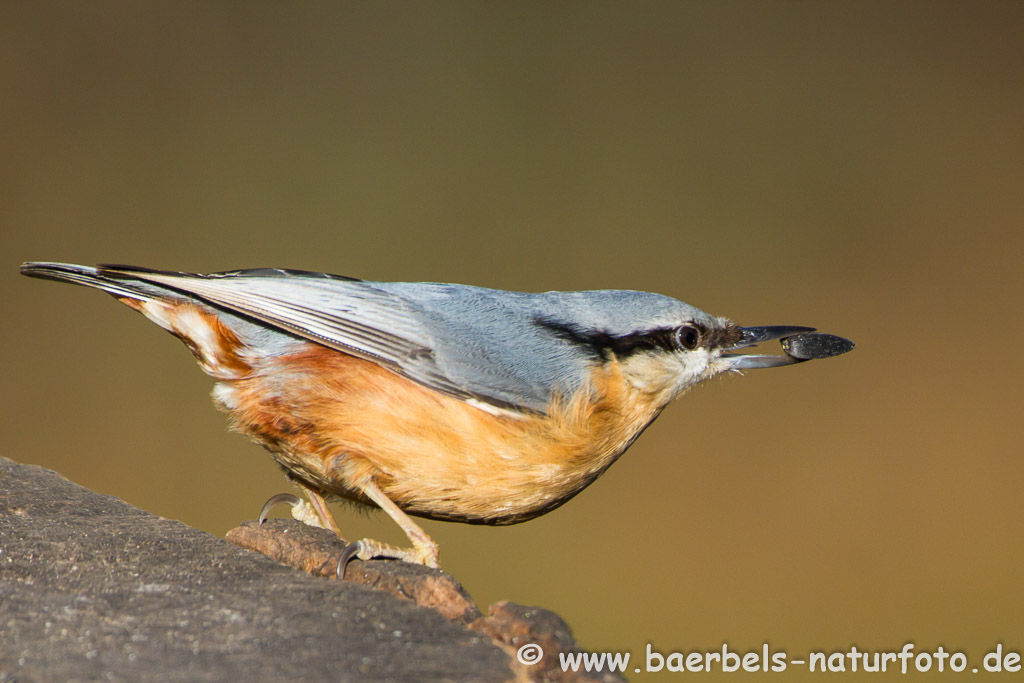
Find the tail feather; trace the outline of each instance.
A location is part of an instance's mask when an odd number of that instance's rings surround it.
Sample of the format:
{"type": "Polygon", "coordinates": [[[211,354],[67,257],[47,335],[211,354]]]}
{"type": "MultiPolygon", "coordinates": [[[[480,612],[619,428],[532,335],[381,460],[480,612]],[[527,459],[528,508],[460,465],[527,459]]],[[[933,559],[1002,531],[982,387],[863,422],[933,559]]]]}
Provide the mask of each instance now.
{"type": "Polygon", "coordinates": [[[156,299],[183,298],[180,294],[176,295],[166,288],[111,272],[104,268],[52,262],[26,262],[21,265],[20,272],[26,276],[65,282],[97,288],[119,298],[125,297],[142,301],[150,301],[156,299]]]}
{"type": "Polygon", "coordinates": [[[99,289],[110,294],[184,341],[207,373],[221,380],[236,379],[246,376],[252,368],[242,356],[246,346],[241,340],[237,329],[253,329],[250,325],[229,314],[214,309],[199,299],[163,286],[139,280],[131,273],[144,270],[119,266],[116,270],[105,266],[94,267],[50,262],[27,262],[20,267],[21,273],[28,276],[72,283],[99,289]]]}

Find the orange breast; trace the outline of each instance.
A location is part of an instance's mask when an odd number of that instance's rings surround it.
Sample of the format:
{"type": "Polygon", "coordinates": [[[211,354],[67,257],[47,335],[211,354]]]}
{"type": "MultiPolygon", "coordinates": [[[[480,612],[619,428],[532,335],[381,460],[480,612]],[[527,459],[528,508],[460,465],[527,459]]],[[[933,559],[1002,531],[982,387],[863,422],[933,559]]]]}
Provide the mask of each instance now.
{"type": "Polygon", "coordinates": [[[246,378],[222,381],[214,392],[220,406],[230,414],[237,428],[266,446],[291,475],[327,493],[361,501],[356,485],[370,477],[405,512],[423,517],[506,525],[539,516],[566,501],[601,474],[661,410],[650,398],[631,389],[617,363],[596,367],[589,387],[575,395],[554,399],[546,414],[489,411],[422,386],[372,363],[308,342],[296,353],[275,359],[246,378]]]}

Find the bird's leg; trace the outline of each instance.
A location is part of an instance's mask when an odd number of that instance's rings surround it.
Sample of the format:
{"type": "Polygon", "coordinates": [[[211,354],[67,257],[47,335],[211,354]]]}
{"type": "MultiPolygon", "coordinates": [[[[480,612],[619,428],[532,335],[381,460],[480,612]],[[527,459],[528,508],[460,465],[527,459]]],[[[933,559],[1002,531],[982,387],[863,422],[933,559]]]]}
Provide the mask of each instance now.
{"type": "Polygon", "coordinates": [[[302,486],[323,528],[333,531],[344,542],[345,538],[335,521],[328,507],[325,499],[320,492],[310,487],[302,486]]]}
{"type": "Polygon", "coordinates": [[[397,523],[412,543],[412,548],[402,548],[370,539],[363,539],[347,546],[339,560],[337,571],[339,578],[343,578],[346,565],[354,557],[364,560],[375,558],[390,558],[423,565],[438,569],[438,547],[422,528],[418,525],[392,501],[388,498],[372,480],[368,480],[361,488],[363,493],[375,503],[397,523]]]}
{"type": "Polygon", "coordinates": [[[326,529],[335,532],[342,541],[346,540],[333,518],[322,494],[318,491],[300,484],[308,497],[309,503],[292,494],[286,493],[275,495],[266,502],[260,512],[259,521],[261,526],[272,507],[279,503],[288,503],[291,507],[291,514],[293,518],[308,525],[326,529]]]}

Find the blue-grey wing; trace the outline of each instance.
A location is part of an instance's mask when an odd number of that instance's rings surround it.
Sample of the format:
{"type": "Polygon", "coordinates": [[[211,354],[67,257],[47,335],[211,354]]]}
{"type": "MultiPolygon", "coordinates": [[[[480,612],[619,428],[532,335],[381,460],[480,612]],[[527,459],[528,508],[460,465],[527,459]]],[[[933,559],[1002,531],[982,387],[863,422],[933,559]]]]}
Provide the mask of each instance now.
{"type": "Polygon", "coordinates": [[[540,296],[457,285],[414,283],[377,283],[291,271],[240,271],[207,276],[125,269],[123,274],[193,295],[223,309],[235,311],[292,334],[380,364],[424,385],[464,399],[477,399],[495,406],[544,411],[554,392],[570,393],[585,381],[579,350],[536,323],[540,296]]]}

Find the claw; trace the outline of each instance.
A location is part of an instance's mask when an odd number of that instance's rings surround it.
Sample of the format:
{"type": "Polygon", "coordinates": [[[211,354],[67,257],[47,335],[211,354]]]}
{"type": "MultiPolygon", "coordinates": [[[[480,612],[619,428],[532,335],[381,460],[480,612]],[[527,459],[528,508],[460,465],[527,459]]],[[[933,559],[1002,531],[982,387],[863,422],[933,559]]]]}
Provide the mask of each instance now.
{"type": "Polygon", "coordinates": [[[338,561],[337,574],[338,578],[344,578],[346,567],[353,558],[358,558],[365,561],[375,558],[381,558],[395,560],[422,565],[433,568],[439,568],[437,546],[432,543],[426,545],[403,548],[371,539],[365,538],[359,541],[350,543],[343,549],[338,561]]]}
{"type": "Polygon", "coordinates": [[[283,493],[273,496],[267,500],[261,509],[259,517],[259,525],[262,526],[265,521],[270,510],[278,504],[283,503],[289,504],[292,508],[303,503],[302,499],[295,495],[290,493],[283,493]]]}
{"type": "Polygon", "coordinates": [[[359,554],[362,549],[362,544],[359,540],[346,545],[342,551],[338,561],[336,573],[338,579],[344,579],[347,566],[350,561],[359,554]]]}

